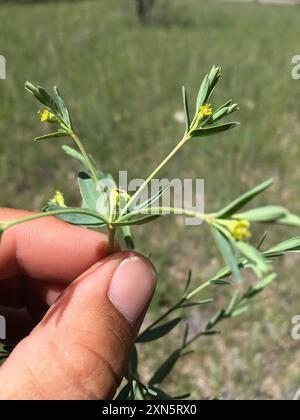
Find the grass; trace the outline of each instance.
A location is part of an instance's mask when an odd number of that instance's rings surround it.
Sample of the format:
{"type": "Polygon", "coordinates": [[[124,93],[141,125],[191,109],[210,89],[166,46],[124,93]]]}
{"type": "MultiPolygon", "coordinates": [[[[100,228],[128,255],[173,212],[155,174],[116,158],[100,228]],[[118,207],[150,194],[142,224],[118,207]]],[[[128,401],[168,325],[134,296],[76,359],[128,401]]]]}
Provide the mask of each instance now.
{"type": "MultiPolygon", "coordinates": [[[[88,143],[93,154],[104,170],[128,170],[130,177],[143,177],[151,170],[158,159],[167,153],[183,132],[183,126],[173,117],[181,108],[181,85],[185,84],[191,97],[196,92],[202,76],[215,63],[223,66],[223,79],[214,102],[218,104],[231,97],[240,103],[239,119],[242,123],[241,128],[219,138],[190,145],[164,171],[165,177],[205,178],[207,210],[214,210],[249,187],[269,177],[275,177],[276,184],[267,197],[269,204],[275,201],[300,214],[300,190],[298,165],[300,154],[299,83],[291,79],[291,57],[299,52],[299,8],[286,6],[281,8],[254,4],[221,4],[216,2],[193,0],[159,0],[149,24],[142,27],[134,16],[133,0],[34,3],[29,6],[16,2],[0,5],[0,51],[7,59],[7,81],[0,81],[1,102],[0,113],[0,178],[2,206],[39,209],[58,188],[65,191],[68,202],[75,204],[79,199],[76,189],[72,187],[78,166],[60,154],[60,140],[42,144],[32,144],[31,139],[43,130],[36,117],[36,104],[23,90],[24,80],[50,87],[55,84],[60,87],[68,103],[78,130],[88,143]]],[[[172,387],[178,392],[183,388],[192,389],[195,398],[214,396],[223,391],[225,398],[291,398],[299,386],[300,378],[296,365],[300,352],[299,344],[290,339],[291,319],[299,310],[298,276],[300,265],[294,258],[281,260],[279,281],[245,317],[226,325],[222,337],[203,340],[196,348],[195,354],[177,366],[172,387]]],[[[162,275],[152,313],[169,304],[183,283],[189,268],[193,269],[195,282],[202,281],[220,265],[205,229],[187,229],[174,219],[153,224],[150,237],[147,228],[138,228],[136,232],[139,248],[151,254],[162,275]]],[[[209,314],[195,312],[190,319],[197,330],[209,314]]],[[[225,292],[216,298],[216,306],[226,302],[225,292]]],[[[278,229],[269,241],[281,238],[284,230],[278,229]]],[[[169,345],[162,342],[161,358],[169,345]]],[[[150,363],[156,363],[149,350],[150,363]]]]}

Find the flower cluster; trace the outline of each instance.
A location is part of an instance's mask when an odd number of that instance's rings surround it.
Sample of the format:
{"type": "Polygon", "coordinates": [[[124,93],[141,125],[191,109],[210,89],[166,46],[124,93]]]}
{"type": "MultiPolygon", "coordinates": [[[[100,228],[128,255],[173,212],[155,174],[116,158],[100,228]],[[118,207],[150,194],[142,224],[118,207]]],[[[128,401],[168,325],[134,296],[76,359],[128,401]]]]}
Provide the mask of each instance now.
{"type": "Polygon", "coordinates": [[[47,109],[41,110],[38,112],[41,122],[58,123],[59,123],[59,121],[56,116],[47,109]]]}
{"type": "Polygon", "coordinates": [[[64,196],[60,191],[56,191],[55,195],[54,196],[49,202],[49,204],[54,205],[60,207],[68,207],[65,204],[64,196]]]}
{"type": "Polygon", "coordinates": [[[248,239],[252,237],[252,234],[249,228],[250,228],[250,222],[247,220],[235,220],[237,221],[232,221],[232,223],[230,227],[230,231],[234,238],[238,241],[242,241],[248,239]]]}

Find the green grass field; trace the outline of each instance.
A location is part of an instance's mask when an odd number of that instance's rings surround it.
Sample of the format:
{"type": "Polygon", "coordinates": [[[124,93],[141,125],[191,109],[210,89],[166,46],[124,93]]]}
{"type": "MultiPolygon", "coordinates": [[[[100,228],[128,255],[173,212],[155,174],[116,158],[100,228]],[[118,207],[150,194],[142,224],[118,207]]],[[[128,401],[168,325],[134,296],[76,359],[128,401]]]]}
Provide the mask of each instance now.
{"type": "MultiPolygon", "coordinates": [[[[300,159],[300,83],[291,79],[291,57],[299,53],[300,25],[300,8],[290,6],[280,7],[193,0],[158,0],[149,24],[142,26],[135,17],[133,0],[87,0],[79,2],[50,2],[27,5],[16,2],[0,3],[0,53],[7,59],[7,81],[0,80],[0,168],[1,206],[39,209],[58,188],[64,191],[68,202],[76,204],[79,198],[74,182],[78,166],[61,153],[61,140],[33,145],[32,138],[43,130],[36,117],[37,105],[23,89],[24,80],[29,80],[49,88],[54,84],[59,86],[71,110],[76,127],[104,171],[128,170],[131,177],[144,177],[180,137],[184,128],[174,117],[177,111],[181,111],[181,85],[185,84],[192,100],[204,73],[215,63],[223,67],[223,78],[214,101],[217,105],[232,96],[241,106],[238,118],[242,124],[240,128],[225,135],[189,145],[164,172],[165,177],[205,178],[207,211],[214,210],[249,187],[270,177],[274,177],[276,184],[267,196],[267,202],[285,205],[300,214],[300,188],[298,163],[300,159]]],[[[221,393],[227,398],[292,398],[300,384],[299,358],[300,344],[290,339],[291,317],[300,312],[299,274],[300,262],[293,258],[280,261],[278,282],[253,306],[248,315],[225,325],[222,337],[202,340],[195,347],[195,354],[181,362],[167,387],[173,391],[192,390],[195,398],[211,397],[221,393]]],[[[174,219],[156,223],[150,228],[137,228],[136,236],[139,249],[151,254],[161,274],[161,280],[151,314],[168,305],[184,282],[189,268],[193,269],[195,282],[203,281],[218,268],[220,261],[205,228],[186,228],[174,219]]],[[[192,313],[191,322],[195,329],[204,323],[209,313],[192,313]]],[[[268,241],[290,236],[290,231],[278,229],[268,241]]],[[[216,307],[225,301],[226,292],[221,290],[216,298],[216,307]]],[[[150,366],[156,362],[150,348],[145,355],[150,366]]],[[[161,344],[162,359],[165,345],[170,349],[170,341],[161,344]]]]}

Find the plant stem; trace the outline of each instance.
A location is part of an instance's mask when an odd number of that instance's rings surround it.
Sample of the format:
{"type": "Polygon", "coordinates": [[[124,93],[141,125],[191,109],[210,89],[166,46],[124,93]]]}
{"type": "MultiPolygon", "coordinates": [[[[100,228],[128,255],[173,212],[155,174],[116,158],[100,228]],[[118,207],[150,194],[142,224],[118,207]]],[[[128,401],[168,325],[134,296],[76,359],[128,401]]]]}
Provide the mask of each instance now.
{"type": "Polygon", "coordinates": [[[95,168],[94,167],[83,145],[78,137],[73,130],[69,130],[70,135],[73,139],[75,143],[80,151],[86,162],[87,166],[89,169],[92,177],[96,184],[98,183],[98,179],[95,168]]]}
{"type": "Polygon", "coordinates": [[[186,299],[184,298],[183,298],[175,304],[164,313],[152,323],[143,331],[143,333],[153,328],[154,327],[163,320],[174,311],[178,309],[182,303],[184,303],[186,299]]]}
{"type": "Polygon", "coordinates": [[[154,212],[157,212],[174,214],[185,215],[183,216],[193,217],[205,220],[205,221],[209,220],[210,216],[203,213],[198,212],[182,208],[170,207],[151,207],[150,210],[154,212]]]}
{"type": "Polygon", "coordinates": [[[127,214],[115,221],[115,225],[119,225],[126,224],[126,221],[129,216],[133,217],[133,216],[141,214],[151,214],[160,213],[175,214],[198,218],[205,221],[205,222],[210,223],[214,220],[214,218],[212,214],[206,214],[189,210],[183,208],[167,207],[150,207],[152,208],[148,208],[141,210],[143,211],[138,211],[127,214]]]}
{"type": "Polygon", "coordinates": [[[211,280],[208,280],[208,281],[191,291],[186,297],[185,300],[187,300],[191,299],[194,295],[198,294],[198,293],[211,285],[211,280]]]}
{"type": "Polygon", "coordinates": [[[3,222],[1,223],[4,231],[16,225],[34,220],[47,217],[52,216],[67,214],[79,214],[91,216],[96,218],[102,221],[100,222],[106,223],[106,221],[100,217],[100,215],[96,212],[90,211],[92,210],[82,209],[70,209],[66,208],[66,209],[55,210],[47,212],[37,213],[30,216],[19,219],[18,219],[11,221],[3,222]]]}
{"type": "Polygon", "coordinates": [[[116,229],[109,226],[108,229],[108,254],[110,255],[114,253],[115,247],[115,239],[116,229]]]}
{"type": "Polygon", "coordinates": [[[190,293],[183,297],[176,303],[163,314],[156,320],[146,328],[143,332],[150,330],[163,320],[169,315],[176,310],[180,308],[182,304],[191,299],[192,297],[211,285],[211,280],[207,281],[207,282],[191,291],[190,293]]]}
{"type": "Polygon", "coordinates": [[[145,188],[149,183],[157,174],[169,161],[181,148],[186,142],[190,138],[188,134],[186,133],[180,141],[175,147],[167,156],[156,168],[148,177],[133,195],[128,202],[122,211],[121,216],[126,213],[126,212],[130,206],[138,196],[145,188]]]}

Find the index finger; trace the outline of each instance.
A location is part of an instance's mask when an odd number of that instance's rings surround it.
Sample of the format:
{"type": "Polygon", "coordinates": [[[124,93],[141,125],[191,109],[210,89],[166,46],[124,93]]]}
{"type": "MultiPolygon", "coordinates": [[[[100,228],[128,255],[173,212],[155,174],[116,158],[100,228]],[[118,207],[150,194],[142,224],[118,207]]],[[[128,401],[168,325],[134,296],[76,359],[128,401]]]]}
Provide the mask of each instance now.
{"type": "MultiPolygon", "coordinates": [[[[68,224],[53,217],[47,217],[45,218],[36,220],[17,225],[4,232],[0,241],[0,279],[6,279],[21,274],[25,275],[31,278],[52,282],[68,283],[77,277],[102,258],[106,256],[108,251],[107,243],[107,239],[104,234],[68,224]]],[[[25,211],[10,209],[0,209],[0,220],[3,221],[26,217],[33,214],[25,211]]]]}

